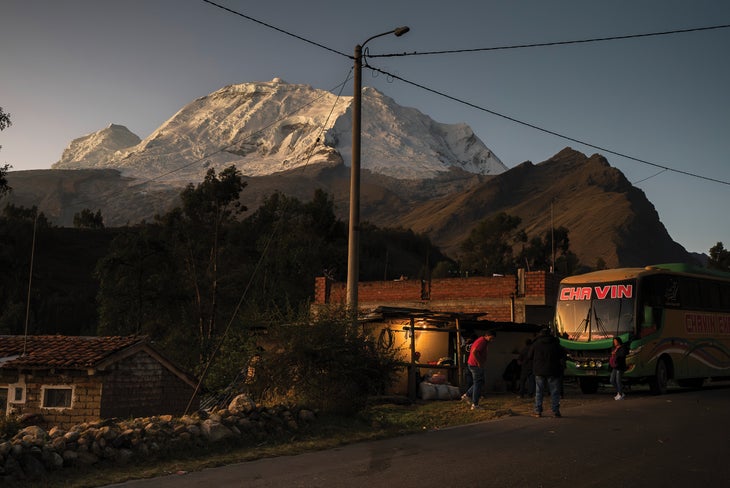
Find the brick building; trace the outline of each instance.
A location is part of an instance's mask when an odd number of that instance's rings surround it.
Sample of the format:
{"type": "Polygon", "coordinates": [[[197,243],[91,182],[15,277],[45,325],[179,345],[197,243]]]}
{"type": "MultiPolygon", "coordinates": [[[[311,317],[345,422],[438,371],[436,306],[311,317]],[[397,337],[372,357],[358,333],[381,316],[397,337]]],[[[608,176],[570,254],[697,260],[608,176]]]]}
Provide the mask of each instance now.
{"type": "Polygon", "coordinates": [[[23,336],[0,336],[0,414],[39,415],[42,419],[42,424],[66,427],[93,420],[118,417],[125,418],[167,414],[180,415],[189,407],[195,411],[200,403],[195,395],[196,381],[167,360],[150,346],[146,338],[134,337],[23,336]]]}
{"type": "MultiPolygon", "coordinates": [[[[530,271],[518,270],[517,275],[482,277],[433,279],[429,281],[403,279],[391,281],[358,282],[358,306],[361,312],[381,307],[436,310],[446,312],[486,315],[489,320],[523,323],[546,324],[553,318],[559,276],[543,271],[530,271]]],[[[331,281],[324,277],[316,277],[314,306],[346,303],[346,283],[331,281]]]]}
{"type": "MultiPolygon", "coordinates": [[[[490,348],[485,374],[487,390],[504,390],[509,388],[503,378],[503,373],[525,344],[525,340],[533,338],[539,329],[552,321],[560,277],[544,271],[520,271],[515,275],[483,277],[434,279],[430,281],[402,279],[392,281],[358,282],[358,306],[361,323],[366,324],[373,337],[388,338],[388,344],[399,352],[399,357],[407,367],[393,386],[393,393],[415,396],[419,385],[418,378],[437,372],[443,372],[449,384],[464,389],[464,360],[459,353],[463,338],[489,330],[497,331],[500,337],[490,348]],[[438,364],[445,359],[449,364],[438,364]]],[[[313,308],[342,305],[346,304],[346,283],[335,282],[319,276],[315,282],[315,295],[313,308]]]]}

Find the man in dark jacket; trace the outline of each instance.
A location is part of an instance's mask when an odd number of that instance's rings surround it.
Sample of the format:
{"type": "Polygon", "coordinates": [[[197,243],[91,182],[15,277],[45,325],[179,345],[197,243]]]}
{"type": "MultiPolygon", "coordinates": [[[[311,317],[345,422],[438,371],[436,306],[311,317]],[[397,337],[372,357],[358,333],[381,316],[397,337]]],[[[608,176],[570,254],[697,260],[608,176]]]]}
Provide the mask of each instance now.
{"type": "Polygon", "coordinates": [[[533,343],[528,356],[532,361],[533,373],[535,377],[535,406],[534,417],[541,417],[543,409],[543,398],[546,385],[548,386],[551,398],[551,409],[555,417],[561,417],[560,408],[560,393],[564,364],[564,352],[557,338],[553,336],[548,328],[543,328],[533,343]]]}

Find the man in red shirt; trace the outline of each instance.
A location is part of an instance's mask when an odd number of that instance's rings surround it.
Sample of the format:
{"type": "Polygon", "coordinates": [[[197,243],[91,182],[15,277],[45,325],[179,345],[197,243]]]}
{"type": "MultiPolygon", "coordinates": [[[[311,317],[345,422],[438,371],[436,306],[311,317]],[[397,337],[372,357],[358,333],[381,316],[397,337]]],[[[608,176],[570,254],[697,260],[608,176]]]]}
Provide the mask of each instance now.
{"type": "Polygon", "coordinates": [[[469,356],[467,361],[469,374],[471,374],[472,380],[472,385],[462,397],[462,400],[471,401],[471,409],[476,410],[483,409],[479,405],[482,390],[485,380],[484,368],[486,364],[488,344],[496,337],[496,332],[490,330],[475,340],[471,346],[469,356]]]}

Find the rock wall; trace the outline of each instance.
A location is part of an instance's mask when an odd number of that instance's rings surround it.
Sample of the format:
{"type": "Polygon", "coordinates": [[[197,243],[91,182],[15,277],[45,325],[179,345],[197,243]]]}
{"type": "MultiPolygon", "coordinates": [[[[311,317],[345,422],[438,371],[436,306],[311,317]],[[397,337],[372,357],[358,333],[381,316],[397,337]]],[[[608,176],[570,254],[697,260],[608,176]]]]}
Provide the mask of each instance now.
{"type": "Polygon", "coordinates": [[[50,472],[72,466],[94,465],[100,463],[125,464],[137,459],[148,459],[178,450],[207,446],[224,441],[241,442],[258,441],[287,432],[295,432],[305,425],[315,421],[315,414],[309,410],[288,408],[283,406],[265,407],[255,405],[248,397],[242,395],[233,399],[227,408],[175,418],[171,416],[156,416],[127,420],[111,419],[76,425],[67,430],[55,427],[47,431],[36,425],[27,426],[10,439],[0,438],[0,482],[11,481],[38,480],[50,472]]]}

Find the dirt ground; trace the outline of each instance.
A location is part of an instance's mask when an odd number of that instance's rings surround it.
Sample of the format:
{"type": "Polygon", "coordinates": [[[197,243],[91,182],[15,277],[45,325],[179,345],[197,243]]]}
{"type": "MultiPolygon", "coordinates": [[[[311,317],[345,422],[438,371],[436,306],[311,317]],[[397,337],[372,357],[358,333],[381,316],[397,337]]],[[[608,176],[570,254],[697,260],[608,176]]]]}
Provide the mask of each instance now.
{"type": "MultiPolygon", "coordinates": [[[[480,404],[485,408],[485,415],[492,418],[497,418],[512,415],[530,415],[534,410],[534,395],[521,398],[517,393],[509,391],[505,392],[494,392],[486,391],[480,404]]],[[[610,386],[601,386],[596,394],[582,394],[575,380],[566,380],[561,397],[561,410],[591,403],[613,400],[614,392],[610,386]]],[[[550,398],[547,394],[543,400],[543,410],[548,413],[550,409],[550,398]]],[[[467,409],[469,406],[464,404],[467,409]]]]}

